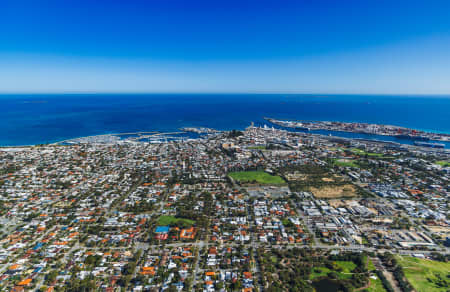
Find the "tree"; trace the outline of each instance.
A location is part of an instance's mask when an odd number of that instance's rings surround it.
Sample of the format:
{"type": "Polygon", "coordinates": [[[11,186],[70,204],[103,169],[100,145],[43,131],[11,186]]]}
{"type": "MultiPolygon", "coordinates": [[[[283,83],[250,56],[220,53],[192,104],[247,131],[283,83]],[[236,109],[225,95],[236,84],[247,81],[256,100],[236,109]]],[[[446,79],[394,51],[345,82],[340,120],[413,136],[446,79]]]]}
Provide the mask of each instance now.
{"type": "Polygon", "coordinates": [[[51,283],[55,281],[57,276],[58,276],[58,271],[56,270],[51,270],[46,276],[46,283],[51,283]]]}

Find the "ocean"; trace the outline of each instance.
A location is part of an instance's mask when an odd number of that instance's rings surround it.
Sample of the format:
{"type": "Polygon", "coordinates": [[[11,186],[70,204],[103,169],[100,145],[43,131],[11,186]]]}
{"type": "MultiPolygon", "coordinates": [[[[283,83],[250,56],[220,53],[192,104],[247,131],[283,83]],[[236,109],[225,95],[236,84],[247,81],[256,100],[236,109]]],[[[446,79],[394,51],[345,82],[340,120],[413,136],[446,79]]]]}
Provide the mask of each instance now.
{"type": "MultiPolygon", "coordinates": [[[[0,146],[30,145],[56,142],[72,138],[111,133],[118,133],[142,131],[159,131],[164,132],[175,131],[182,127],[194,126],[209,127],[221,130],[243,129],[253,122],[257,125],[269,124],[262,118],[333,121],[361,122],[396,125],[411,128],[436,132],[450,133],[450,97],[422,96],[333,95],[265,94],[45,94],[24,94],[20,95],[0,95],[0,146]]],[[[332,133],[347,137],[355,137],[350,133],[339,133],[332,133]]],[[[402,143],[411,143],[411,141],[393,140],[402,143]]]]}

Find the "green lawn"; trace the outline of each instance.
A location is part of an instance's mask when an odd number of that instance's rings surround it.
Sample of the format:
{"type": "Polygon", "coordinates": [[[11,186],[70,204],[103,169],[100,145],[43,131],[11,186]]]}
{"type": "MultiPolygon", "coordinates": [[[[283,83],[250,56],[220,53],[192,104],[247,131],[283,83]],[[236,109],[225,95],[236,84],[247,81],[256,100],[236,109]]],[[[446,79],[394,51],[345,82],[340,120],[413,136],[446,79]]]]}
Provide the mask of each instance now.
{"type": "Polygon", "coordinates": [[[356,268],[356,264],[350,261],[338,261],[334,262],[336,264],[336,266],[341,268],[343,273],[350,273],[356,268]]]}
{"type": "Polygon", "coordinates": [[[251,146],[249,147],[248,148],[248,149],[259,150],[265,150],[266,148],[266,146],[251,146]]]}
{"type": "Polygon", "coordinates": [[[321,277],[326,277],[329,272],[331,272],[331,270],[325,267],[317,267],[319,268],[314,268],[312,273],[310,275],[310,279],[312,280],[321,277]]]}
{"type": "Polygon", "coordinates": [[[196,222],[195,221],[187,219],[179,218],[177,218],[173,216],[165,215],[163,215],[159,217],[158,221],[158,225],[166,226],[169,225],[173,225],[179,222],[183,222],[184,223],[187,225],[192,225],[196,222]]]}
{"type": "Polygon", "coordinates": [[[271,175],[263,171],[244,171],[240,172],[232,172],[228,174],[230,177],[239,182],[247,183],[251,183],[255,182],[261,184],[277,185],[281,185],[285,184],[285,181],[280,177],[271,175]]]}
{"type": "Polygon", "coordinates": [[[397,256],[397,261],[402,268],[407,279],[417,292],[433,292],[448,291],[448,287],[450,286],[450,266],[450,262],[441,262],[405,256],[397,256]]]}
{"type": "Polygon", "coordinates": [[[353,262],[349,261],[335,261],[334,264],[335,268],[332,270],[326,267],[320,267],[314,268],[312,273],[310,275],[310,279],[312,280],[321,277],[326,277],[328,273],[333,271],[337,274],[339,279],[347,279],[352,277],[352,272],[353,270],[356,266],[353,262]],[[342,269],[342,271],[337,271],[337,267],[342,269]]]}
{"type": "Polygon", "coordinates": [[[368,260],[367,269],[370,271],[375,271],[376,269],[376,268],[372,261],[369,257],[366,257],[366,260],[368,260]]]}
{"type": "Polygon", "coordinates": [[[380,279],[375,275],[376,279],[370,278],[370,285],[367,289],[368,291],[373,292],[386,292],[386,289],[384,288],[382,283],[380,279]]]}
{"type": "Polygon", "coordinates": [[[446,161],[436,161],[435,164],[437,164],[443,167],[450,167],[450,162],[446,161]]]}
{"type": "Polygon", "coordinates": [[[352,160],[335,159],[333,162],[335,165],[343,167],[352,167],[359,168],[359,167],[356,161],[352,160]]]}
{"type": "Polygon", "coordinates": [[[367,155],[373,157],[383,157],[383,154],[377,153],[366,152],[366,151],[356,148],[353,148],[352,150],[351,148],[351,152],[352,152],[359,155],[367,155]]]}

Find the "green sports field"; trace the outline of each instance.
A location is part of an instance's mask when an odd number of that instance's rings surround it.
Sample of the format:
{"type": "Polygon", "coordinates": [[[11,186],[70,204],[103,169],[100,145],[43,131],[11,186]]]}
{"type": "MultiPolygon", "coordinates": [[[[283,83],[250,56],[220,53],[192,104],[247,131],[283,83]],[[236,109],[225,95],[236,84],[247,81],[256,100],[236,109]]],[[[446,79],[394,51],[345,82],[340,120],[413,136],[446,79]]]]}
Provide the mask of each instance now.
{"type": "Polygon", "coordinates": [[[367,152],[363,150],[356,148],[354,148],[350,150],[352,151],[352,152],[359,155],[366,155],[372,157],[383,157],[383,154],[379,153],[375,153],[367,152]]]}
{"type": "Polygon", "coordinates": [[[263,171],[244,171],[240,172],[232,172],[228,174],[230,177],[239,182],[244,183],[255,183],[271,185],[281,185],[285,184],[285,181],[280,177],[271,175],[263,171]]]}
{"type": "Polygon", "coordinates": [[[169,225],[173,225],[179,222],[182,222],[186,224],[184,225],[192,225],[196,222],[195,221],[187,219],[179,218],[177,218],[173,216],[165,215],[163,215],[158,218],[158,225],[166,226],[169,225]]]}
{"type": "Polygon", "coordinates": [[[359,168],[359,166],[355,160],[345,159],[334,159],[334,161],[333,163],[338,166],[345,167],[350,167],[359,168]]]}

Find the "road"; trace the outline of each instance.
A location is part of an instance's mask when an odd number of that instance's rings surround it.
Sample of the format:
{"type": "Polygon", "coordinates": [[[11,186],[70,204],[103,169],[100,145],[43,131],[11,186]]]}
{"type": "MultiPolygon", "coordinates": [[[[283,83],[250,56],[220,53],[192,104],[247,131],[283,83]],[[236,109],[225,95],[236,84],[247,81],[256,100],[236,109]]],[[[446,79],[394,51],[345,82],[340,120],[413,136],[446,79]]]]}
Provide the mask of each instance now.
{"type": "Polygon", "coordinates": [[[253,247],[252,254],[253,260],[252,271],[254,282],[255,280],[254,285],[258,287],[259,289],[259,291],[264,291],[264,288],[262,284],[263,282],[260,267],[257,258],[256,250],[253,247]]]}
{"type": "Polygon", "coordinates": [[[195,266],[193,278],[193,284],[192,282],[193,287],[196,287],[197,280],[197,276],[199,271],[199,264],[201,259],[200,256],[202,250],[205,245],[204,241],[198,241],[194,244],[197,246],[197,254],[195,262],[195,266]]]}
{"type": "MultiPolygon", "coordinates": [[[[243,244],[237,243],[229,243],[225,246],[231,246],[248,245],[254,248],[262,247],[275,248],[281,249],[282,248],[304,248],[317,249],[338,250],[358,252],[361,251],[382,253],[387,252],[394,254],[406,255],[421,254],[428,255],[436,251],[422,250],[398,250],[380,249],[358,245],[339,246],[319,244],[310,246],[310,245],[299,244],[295,243],[283,245],[272,245],[265,243],[259,242],[254,243],[243,244]]],[[[203,247],[208,246],[207,241],[201,240],[195,242],[182,242],[167,244],[163,245],[166,247],[179,247],[188,246],[203,247]]],[[[142,247],[144,249],[155,248],[159,248],[159,245],[147,245],[146,247],[142,247]]],[[[445,251],[439,251],[439,253],[448,255],[450,252],[447,248],[445,251]]],[[[139,243],[144,246],[145,246],[145,243],[139,243]]]]}

